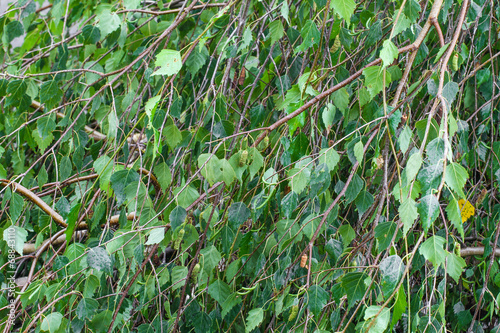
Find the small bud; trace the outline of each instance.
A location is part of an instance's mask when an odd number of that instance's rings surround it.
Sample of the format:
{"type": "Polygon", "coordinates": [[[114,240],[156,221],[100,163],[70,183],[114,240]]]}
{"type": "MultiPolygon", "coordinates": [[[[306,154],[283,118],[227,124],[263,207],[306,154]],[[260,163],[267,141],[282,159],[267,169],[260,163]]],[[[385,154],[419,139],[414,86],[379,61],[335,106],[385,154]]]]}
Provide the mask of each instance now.
{"type": "Polygon", "coordinates": [[[295,306],[292,306],[288,320],[289,322],[295,319],[298,313],[299,307],[298,305],[293,305],[295,306]]]}
{"type": "Polygon", "coordinates": [[[246,150],[244,150],[240,153],[239,166],[242,167],[246,164],[248,156],[248,151],[246,150]]]}

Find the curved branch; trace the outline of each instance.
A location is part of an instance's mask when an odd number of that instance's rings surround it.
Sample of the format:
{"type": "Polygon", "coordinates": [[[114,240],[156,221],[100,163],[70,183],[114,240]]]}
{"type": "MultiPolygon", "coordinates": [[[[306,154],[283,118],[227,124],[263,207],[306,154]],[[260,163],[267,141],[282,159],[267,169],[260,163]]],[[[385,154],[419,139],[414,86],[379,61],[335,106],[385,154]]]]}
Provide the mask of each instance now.
{"type": "Polygon", "coordinates": [[[19,193],[35,204],[46,213],[54,219],[57,223],[63,227],[67,227],[67,224],[59,213],[58,213],[53,209],[39,197],[31,191],[18,183],[8,180],[4,179],[0,179],[0,184],[6,187],[10,186],[13,192],[17,192],[19,193]]]}

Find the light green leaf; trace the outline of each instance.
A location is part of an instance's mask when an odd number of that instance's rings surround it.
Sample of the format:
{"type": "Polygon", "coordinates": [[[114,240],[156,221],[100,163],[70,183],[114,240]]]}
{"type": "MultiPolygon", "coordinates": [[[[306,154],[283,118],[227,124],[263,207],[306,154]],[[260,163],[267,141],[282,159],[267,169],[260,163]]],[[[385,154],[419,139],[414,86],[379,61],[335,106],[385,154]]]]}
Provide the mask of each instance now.
{"type": "Polygon", "coordinates": [[[290,170],[291,181],[291,185],[292,191],[293,191],[299,195],[300,195],[309,183],[311,174],[309,169],[308,168],[298,169],[300,168],[295,168],[290,170]]]}
{"type": "Polygon", "coordinates": [[[460,208],[458,202],[455,198],[453,198],[448,205],[446,209],[446,211],[448,218],[459,232],[462,237],[463,240],[464,238],[464,234],[463,223],[460,208]]]}
{"type": "Polygon", "coordinates": [[[386,74],[386,81],[384,86],[383,77],[383,72],[380,66],[372,66],[363,70],[363,74],[365,77],[365,85],[370,94],[372,98],[382,91],[387,84],[391,82],[390,75],[387,71],[386,74]]]}
{"type": "Polygon", "coordinates": [[[406,167],[405,166],[406,180],[407,184],[410,184],[418,173],[422,164],[422,157],[420,153],[421,152],[416,152],[408,159],[406,167]]]}
{"type": "Polygon", "coordinates": [[[324,148],[319,152],[318,161],[319,164],[326,164],[329,170],[330,171],[334,171],[333,170],[338,163],[340,159],[340,157],[338,153],[332,148],[324,148]]]}
{"type": "Polygon", "coordinates": [[[333,96],[333,102],[336,107],[345,115],[349,105],[349,95],[346,89],[345,88],[341,88],[333,93],[332,98],[333,96]]]}
{"type": "MultiPolygon", "coordinates": [[[[3,231],[3,240],[7,243],[8,247],[15,250],[18,254],[23,255],[23,248],[27,238],[28,232],[24,228],[16,226],[11,226],[3,231]]],[[[14,268],[13,266],[9,268],[14,268]]]]}
{"type": "Polygon", "coordinates": [[[164,239],[165,235],[165,228],[161,227],[162,228],[157,228],[153,229],[149,232],[148,239],[145,243],[145,245],[151,245],[158,244],[164,239]]]}
{"type": "Polygon", "coordinates": [[[364,151],[364,147],[362,141],[358,141],[354,146],[354,154],[358,163],[361,163],[363,159],[364,151]]]}
{"type": "Polygon", "coordinates": [[[166,75],[168,76],[176,74],[182,69],[182,63],[180,51],[164,49],[159,53],[157,54],[155,63],[155,67],[161,67],[150,75],[166,75]]]}
{"type": "Polygon", "coordinates": [[[399,214],[400,217],[403,223],[403,232],[405,236],[407,233],[410,229],[415,221],[418,217],[418,213],[415,201],[411,198],[407,198],[407,199],[403,201],[398,210],[399,214]]]}
{"type": "Polygon", "coordinates": [[[342,242],[344,246],[344,248],[348,247],[351,242],[356,236],[356,234],[353,228],[348,224],[344,224],[338,228],[338,232],[342,237],[342,242]]]}
{"type": "Polygon", "coordinates": [[[61,324],[63,317],[62,313],[57,312],[53,312],[51,313],[46,315],[43,319],[40,329],[43,331],[53,333],[51,332],[56,332],[59,328],[61,324]]]}
{"type": "Polygon", "coordinates": [[[117,14],[107,9],[106,9],[97,14],[99,21],[99,22],[98,26],[101,33],[102,33],[102,37],[104,37],[118,29],[121,25],[121,21],[117,14]]]}
{"type": "Polygon", "coordinates": [[[170,186],[172,179],[172,175],[169,167],[166,163],[162,162],[154,167],[154,173],[163,191],[168,190],[166,189],[170,186]]]}
{"type": "Polygon", "coordinates": [[[236,176],[235,172],[230,164],[226,159],[221,159],[220,162],[219,167],[220,177],[218,180],[224,181],[227,187],[228,186],[235,180],[236,176]]]}
{"type": "Polygon", "coordinates": [[[332,104],[330,103],[329,102],[323,110],[322,115],[322,119],[325,126],[325,127],[329,129],[332,126],[336,112],[335,106],[332,104]]]}
{"type": "Polygon", "coordinates": [[[282,23],[279,19],[274,21],[269,24],[269,31],[271,39],[271,44],[273,44],[279,40],[284,36],[284,28],[282,23]]]}
{"type": "Polygon", "coordinates": [[[406,153],[406,151],[407,151],[412,138],[413,134],[411,130],[408,126],[405,125],[403,129],[400,133],[398,137],[398,142],[402,153],[406,153]]]}
{"type": "Polygon", "coordinates": [[[172,270],[171,276],[172,286],[172,290],[176,290],[181,288],[182,287],[183,287],[186,282],[186,278],[188,273],[188,267],[182,266],[175,266],[172,270]]]}
{"type": "Polygon", "coordinates": [[[148,128],[152,129],[152,122],[154,118],[155,112],[161,97],[162,96],[158,95],[151,98],[146,102],[145,107],[146,115],[148,116],[149,120],[148,124],[148,128]]]}
{"type": "Polygon", "coordinates": [[[231,290],[228,284],[223,281],[219,280],[216,280],[209,286],[208,291],[209,295],[217,301],[220,305],[224,304],[224,303],[231,293],[231,290]]]}
{"type": "Polygon", "coordinates": [[[436,267],[443,263],[447,255],[446,251],[443,248],[445,241],[444,237],[436,236],[432,236],[423,243],[420,247],[419,252],[423,255],[425,259],[431,262],[436,267]]]}
{"type": "Polygon", "coordinates": [[[262,321],[263,321],[264,315],[264,310],[261,308],[257,308],[249,311],[246,319],[246,323],[245,332],[249,333],[258,326],[259,326],[262,321]]]}
{"type": "Polygon", "coordinates": [[[380,53],[380,56],[383,62],[383,68],[387,67],[392,64],[395,59],[397,59],[399,52],[398,54],[398,49],[391,40],[385,40],[383,44],[383,47],[380,53]]]}
{"type": "Polygon", "coordinates": [[[367,327],[371,326],[370,330],[366,333],[381,333],[385,332],[390,320],[390,308],[383,308],[380,306],[369,306],[366,310],[364,316],[365,322],[363,326],[367,327]],[[378,312],[380,315],[376,316],[378,312]]]}
{"type": "Polygon", "coordinates": [[[466,264],[465,260],[459,256],[453,253],[448,253],[446,254],[447,262],[447,272],[455,281],[457,284],[459,281],[459,279],[466,264]]]}
{"type": "Polygon", "coordinates": [[[463,188],[468,178],[468,174],[465,168],[459,164],[454,162],[449,164],[446,168],[445,175],[445,180],[446,184],[462,198],[466,197],[463,191],[463,188]]]}
{"type": "Polygon", "coordinates": [[[356,3],[352,0],[332,0],[330,4],[330,7],[338,14],[344,19],[346,20],[348,27],[350,24],[350,19],[353,14],[356,7],[356,3]]]}

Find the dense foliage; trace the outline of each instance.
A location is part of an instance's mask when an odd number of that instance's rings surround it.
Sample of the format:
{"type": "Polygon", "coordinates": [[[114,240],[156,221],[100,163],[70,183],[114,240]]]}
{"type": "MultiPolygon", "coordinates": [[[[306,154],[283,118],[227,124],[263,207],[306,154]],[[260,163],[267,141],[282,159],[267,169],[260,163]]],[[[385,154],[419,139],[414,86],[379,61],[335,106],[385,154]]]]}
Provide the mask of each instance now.
{"type": "Polygon", "coordinates": [[[9,5],[0,19],[1,51],[0,108],[0,183],[1,275],[0,315],[3,331],[92,332],[288,332],[499,332],[500,301],[499,102],[500,4],[492,0],[367,0],[224,0],[201,2],[171,0],[69,1],[20,0],[9,5]]]}

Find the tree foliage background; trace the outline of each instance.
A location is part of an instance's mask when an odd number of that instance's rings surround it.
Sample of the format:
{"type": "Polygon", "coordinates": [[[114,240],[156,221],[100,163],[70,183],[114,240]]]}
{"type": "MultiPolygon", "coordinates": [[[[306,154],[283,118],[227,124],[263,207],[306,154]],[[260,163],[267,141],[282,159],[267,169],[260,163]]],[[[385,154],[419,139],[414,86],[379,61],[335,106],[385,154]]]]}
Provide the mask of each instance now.
{"type": "Polygon", "coordinates": [[[0,313],[3,331],[182,332],[314,332],[498,332],[500,323],[499,218],[500,149],[498,99],[500,4],[492,0],[407,0],[385,1],[330,0],[156,1],[42,1],[22,0],[12,3],[0,19],[1,50],[0,117],[1,275],[0,313]]]}

